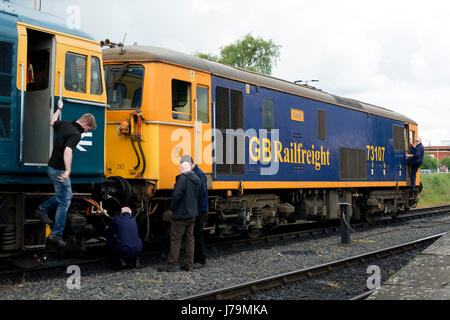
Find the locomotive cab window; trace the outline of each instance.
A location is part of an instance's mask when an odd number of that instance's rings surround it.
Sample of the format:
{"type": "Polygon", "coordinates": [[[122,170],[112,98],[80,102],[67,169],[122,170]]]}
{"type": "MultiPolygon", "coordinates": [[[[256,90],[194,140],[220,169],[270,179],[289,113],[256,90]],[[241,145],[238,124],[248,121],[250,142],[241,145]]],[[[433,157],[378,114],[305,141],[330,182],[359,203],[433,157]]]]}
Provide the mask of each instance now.
{"type": "MultiPolygon", "coordinates": [[[[128,63],[123,65],[107,65],[104,69],[106,80],[107,95],[108,103],[112,109],[139,109],[142,104],[142,99],[144,79],[144,67],[139,65],[130,66],[128,63]]],[[[98,85],[101,91],[101,77],[99,77],[99,83],[98,85]]],[[[100,71],[98,71],[98,72],[100,76],[100,71]]]]}
{"type": "Polygon", "coordinates": [[[271,130],[275,128],[274,121],[274,104],[273,100],[264,97],[263,102],[263,128],[270,131],[271,130]]]}
{"type": "Polygon", "coordinates": [[[317,136],[319,140],[326,140],[326,114],[325,110],[319,109],[317,111],[317,136]]]}
{"type": "Polygon", "coordinates": [[[209,92],[208,88],[204,87],[197,86],[197,96],[197,121],[200,121],[205,124],[209,123],[209,108],[208,110],[209,102],[209,98],[208,96],[209,92]]]}
{"type": "Polygon", "coordinates": [[[101,68],[100,61],[98,57],[92,56],[91,59],[91,90],[90,88],[91,94],[100,95],[103,93],[102,83],[101,76],[101,68]]]}
{"type": "Polygon", "coordinates": [[[178,120],[191,121],[192,117],[191,116],[191,83],[174,79],[172,81],[172,118],[178,120]]]}
{"type": "Polygon", "coordinates": [[[393,125],[393,134],[394,150],[397,151],[405,151],[405,131],[404,127],[396,125],[393,125]]]}
{"type": "Polygon", "coordinates": [[[86,56],[72,53],[66,53],[65,70],[65,86],[66,90],[83,93],[86,93],[86,78],[87,58],[86,56]]]}

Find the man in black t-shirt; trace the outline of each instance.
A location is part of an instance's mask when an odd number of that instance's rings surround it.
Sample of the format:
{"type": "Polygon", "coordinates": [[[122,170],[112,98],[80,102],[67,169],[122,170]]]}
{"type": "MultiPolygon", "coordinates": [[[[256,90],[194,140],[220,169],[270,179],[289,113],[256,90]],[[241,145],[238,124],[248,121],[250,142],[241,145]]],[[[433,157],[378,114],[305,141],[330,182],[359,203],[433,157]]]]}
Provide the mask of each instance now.
{"type": "Polygon", "coordinates": [[[81,134],[97,128],[94,116],[91,114],[85,114],[76,121],[70,122],[63,120],[57,120],[61,112],[64,103],[59,99],[57,110],[52,117],[50,124],[55,130],[56,137],[52,153],[48,165],[48,174],[54,185],[55,191],[55,195],[40,205],[36,211],[35,216],[41,219],[47,224],[53,224],[49,240],[64,248],[66,244],[62,238],[62,236],[65,226],[67,211],[70,205],[72,194],[70,176],[73,153],[81,138],[81,134]],[[54,224],[48,217],[47,213],[57,207],[54,224]]]}

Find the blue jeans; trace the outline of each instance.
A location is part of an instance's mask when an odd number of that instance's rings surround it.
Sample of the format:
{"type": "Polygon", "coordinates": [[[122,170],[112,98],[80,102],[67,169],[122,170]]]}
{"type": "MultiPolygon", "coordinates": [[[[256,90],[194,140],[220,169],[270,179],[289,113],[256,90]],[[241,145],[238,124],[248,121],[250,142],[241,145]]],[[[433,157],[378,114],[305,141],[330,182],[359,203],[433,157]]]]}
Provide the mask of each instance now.
{"type": "Polygon", "coordinates": [[[58,235],[62,235],[65,227],[67,212],[71,202],[72,194],[71,184],[70,177],[63,182],[59,181],[58,177],[65,172],[62,170],[57,170],[49,166],[48,169],[48,174],[50,178],[53,183],[55,191],[55,195],[40,205],[40,209],[48,213],[51,209],[57,208],[53,226],[52,227],[52,233],[58,235]]]}

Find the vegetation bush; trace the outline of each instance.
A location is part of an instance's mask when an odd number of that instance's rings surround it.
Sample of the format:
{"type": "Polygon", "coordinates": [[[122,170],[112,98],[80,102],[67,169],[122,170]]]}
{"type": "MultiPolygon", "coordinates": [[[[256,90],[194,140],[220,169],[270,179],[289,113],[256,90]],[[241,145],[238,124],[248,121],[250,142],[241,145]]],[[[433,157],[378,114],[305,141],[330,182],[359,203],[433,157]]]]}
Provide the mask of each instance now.
{"type": "Polygon", "coordinates": [[[419,200],[418,207],[424,207],[438,205],[446,204],[450,204],[450,174],[421,174],[421,182],[423,186],[423,190],[419,195],[419,200]]]}

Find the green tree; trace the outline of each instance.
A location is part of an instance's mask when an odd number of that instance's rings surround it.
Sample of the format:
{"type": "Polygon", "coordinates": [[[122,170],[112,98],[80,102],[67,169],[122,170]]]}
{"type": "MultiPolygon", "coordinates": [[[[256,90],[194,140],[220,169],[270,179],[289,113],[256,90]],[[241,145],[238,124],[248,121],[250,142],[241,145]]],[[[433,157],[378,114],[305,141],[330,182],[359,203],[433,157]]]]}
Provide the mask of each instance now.
{"type": "Polygon", "coordinates": [[[255,38],[249,33],[242,39],[220,49],[220,56],[216,56],[211,54],[197,53],[195,54],[201,58],[202,58],[217,62],[234,66],[246,69],[268,75],[272,74],[272,70],[279,58],[281,46],[273,43],[272,40],[265,40],[261,37],[255,38]]]}
{"type": "Polygon", "coordinates": [[[432,158],[429,154],[430,153],[425,152],[423,162],[421,166],[421,169],[436,169],[437,167],[437,163],[436,159],[432,158]]]}
{"type": "Polygon", "coordinates": [[[448,157],[444,157],[440,159],[439,164],[440,166],[444,165],[448,167],[449,169],[450,167],[450,157],[446,156],[448,157]]]}

